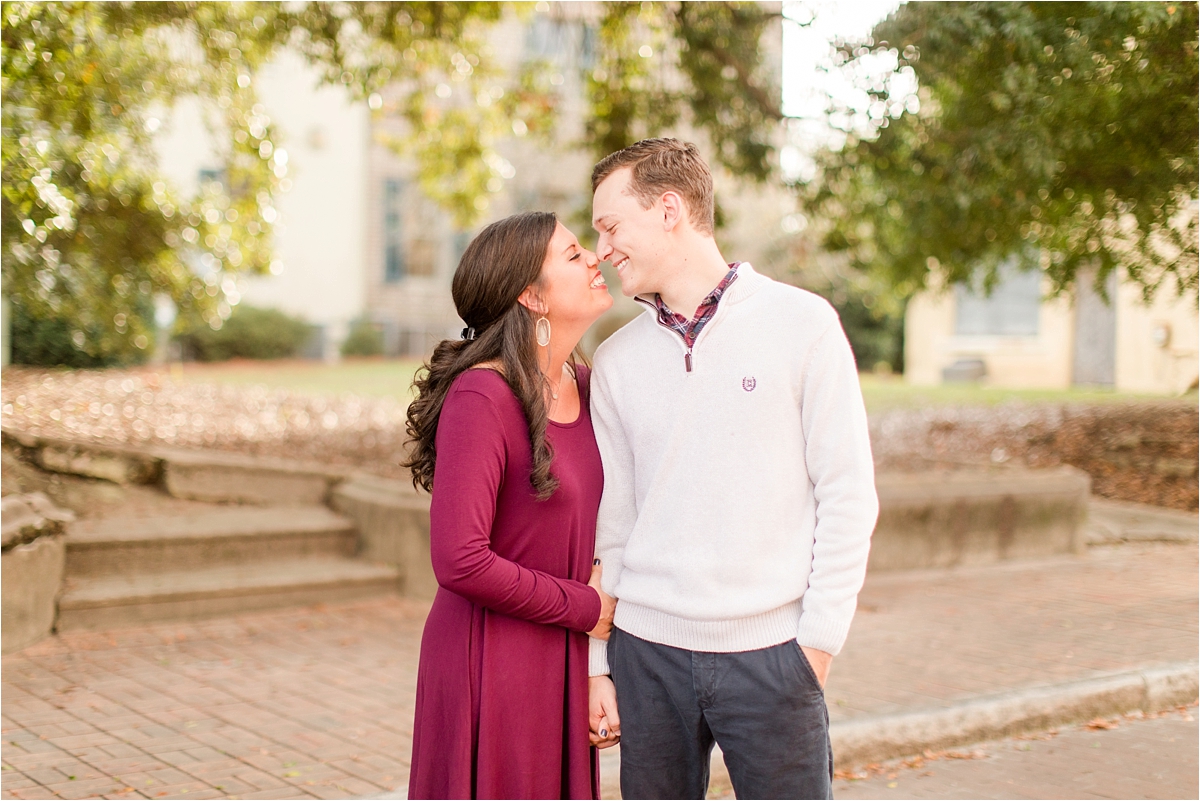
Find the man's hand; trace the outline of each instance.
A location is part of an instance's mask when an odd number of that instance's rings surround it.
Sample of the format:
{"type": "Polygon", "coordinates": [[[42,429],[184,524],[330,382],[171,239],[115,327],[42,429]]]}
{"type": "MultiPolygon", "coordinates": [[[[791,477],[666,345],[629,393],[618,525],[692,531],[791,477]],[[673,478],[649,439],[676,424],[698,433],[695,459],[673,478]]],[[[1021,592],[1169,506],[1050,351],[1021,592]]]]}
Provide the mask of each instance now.
{"type": "Polygon", "coordinates": [[[611,632],[616,601],[613,597],[605,593],[601,588],[601,582],[602,566],[599,559],[595,559],[588,585],[593,588],[599,595],[601,602],[601,614],[596,626],[588,632],[589,636],[601,640],[607,641],[611,632]]]}
{"type": "Polygon", "coordinates": [[[833,656],[826,652],[805,646],[800,646],[802,652],[807,659],[817,678],[822,689],[825,687],[829,673],[833,656]]]}
{"type": "Polygon", "coordinates": [[[620,719],[618,714],[615,687],[609,676],[589,677],[589,740],[591,744],[602,749],[618,744],[620,737],[620,719]]]}

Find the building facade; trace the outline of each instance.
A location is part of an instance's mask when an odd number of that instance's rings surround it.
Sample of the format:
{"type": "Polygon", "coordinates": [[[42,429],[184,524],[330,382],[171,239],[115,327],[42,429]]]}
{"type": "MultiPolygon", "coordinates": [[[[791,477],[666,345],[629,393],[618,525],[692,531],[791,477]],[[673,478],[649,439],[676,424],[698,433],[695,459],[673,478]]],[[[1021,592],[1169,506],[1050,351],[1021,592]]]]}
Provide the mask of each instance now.
{"type": "MultiPolygon", "coordinates": [[[[315,328],[308,356],[335,359],[353,323],[366,321],[380,332],[385,356],[423,358],[442,338],[457,337],[462,327],[450,295],[451,277],[472,235],[489,222],[523,210],[551,210],[586,243],[595,241],[590,228],[590,175],[595,157],[577,145],[583,134],[586,72],[593,61],[598,4],[539,3],[537,12],[527,19],[511,17],[495,27],[490,40],[501,67],[515,71],[531,60],[549,65],[560,99],[554,141],[527,137],[519,127],[496,147],[506,166],[504,187],[488,196],[488,205],[476,227],[461,230],[449,213],[423,194],[414,163],[389,144],[405,134],[404,120],[387,114],[390,94],[382,92],[382,111],[373,112],[342,87],[321,84],[319,73],[294,54],[285,54],[258,74],[259,100],[278,131],[277,144],[288,153],[288,186],[277,200],[276,261],[271,275],[238,278],[241,303],[279,309],[303,318],[315,328]]],[[[795,211],[795,199],[783,186],[750,185],[718,170],[715,175],[717,194],[728,222],[717,237],[730,259],[751,261],[770,274],[773,260],[787,258],[786,234],[780,222],[795,211]]],[[[183,103],[166,119],[159,149],[164,171],[184,194],[192,194],[201,180],[221,172],[199,105],[183,103]]],[[[585,344],[592,344],[633,316],[640,307],[620,295],[615,273],[603,266],[617,303],[585,344]]],[[[779,25],[767,47],[778,69],[782,35],[779,25]]],[[[655,133],[692,138],[686,129],[655,133]]]]}
{"type": "Polygon", "coordinates": [[[933,288],[914,297],[908,307],[905,323],[905,379],[912,384],[930,385],[959,380],[975,380],[990,386],[1027,389],[1063,389],[1073,386],[1111,388],[1119,391],[1154,394],[1179,394],[1196,387],[1200,364],[1197,298],[1189,293],[1179,297],[1172,286],[1164,286],[1149,304],[1143,301],[1141,290],[1114,271],[1102,296],[1087,275],[1081,277],[1073,294],[1045,300],[1049,287],[1039,272],[1007,271],[990,295],[963,285],[933,288]]]}

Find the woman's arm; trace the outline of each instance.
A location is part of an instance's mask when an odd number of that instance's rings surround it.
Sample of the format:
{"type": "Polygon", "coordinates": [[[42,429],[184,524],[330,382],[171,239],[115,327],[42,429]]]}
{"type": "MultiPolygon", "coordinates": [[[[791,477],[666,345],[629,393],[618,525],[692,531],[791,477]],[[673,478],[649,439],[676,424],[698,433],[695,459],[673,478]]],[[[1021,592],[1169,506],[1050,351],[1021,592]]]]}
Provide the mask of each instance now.
{"type": "Polygon", "coordinates": [[[490,547],[498,493],[503,479],[507,457],[502,424],[494,404],[486,395],[470,390],[459,390],[449,397],[442,410],[438,428],[430,538],[433,569],[440,586],[486,608],[532,622],[561,626],[584,633],[594,628],[601,616],[601,600],[598,592],[585,584],[520,566],[497,555],[490,547]]]}

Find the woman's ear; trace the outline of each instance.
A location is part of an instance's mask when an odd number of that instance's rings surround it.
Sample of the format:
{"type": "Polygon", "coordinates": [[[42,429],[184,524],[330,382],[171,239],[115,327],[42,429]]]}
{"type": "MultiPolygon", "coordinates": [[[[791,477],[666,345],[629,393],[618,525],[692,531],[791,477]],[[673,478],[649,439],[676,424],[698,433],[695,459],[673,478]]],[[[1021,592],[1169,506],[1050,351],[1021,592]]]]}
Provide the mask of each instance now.
{"type": "Polygon", "coordinates": [[[545,316],[548,312],[548,308],[533,285],[526,287],[518,298],[518,302],[532,312],[540,316],[545,316]]]}

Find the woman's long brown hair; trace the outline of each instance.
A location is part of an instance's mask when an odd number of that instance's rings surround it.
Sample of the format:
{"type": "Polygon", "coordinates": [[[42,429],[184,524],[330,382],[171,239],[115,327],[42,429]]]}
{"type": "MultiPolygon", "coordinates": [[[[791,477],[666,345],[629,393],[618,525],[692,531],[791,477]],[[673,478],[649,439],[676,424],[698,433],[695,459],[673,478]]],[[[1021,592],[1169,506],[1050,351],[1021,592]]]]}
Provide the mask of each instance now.
{"type": "Polygon", "coordinates": [[[459,316],[475,333],[475,340],[445,340],[437,345],[429,361],[418,371],[413,384],[417,395],[408,408],[406,430],[411,441],[409,456],[401,465],[411,470],[414,486],[432,492],[436,457],[436,438],[442,406],[454,380],[464,371],[484,362],[500,362],[504,378],[520,402],[527,420],[533,457],[531,483],[540,500],[550,497],[559,484],[550,471],[553,454],[545,435],[549,416],[545,400],[546,378],[538,365],[533,316],[517,299],[527,286],[538,284],[557,221],[554,213],[528,212],[507,217],[486,227],[468,246],[453,277],[452,296],[459,316]]]}

